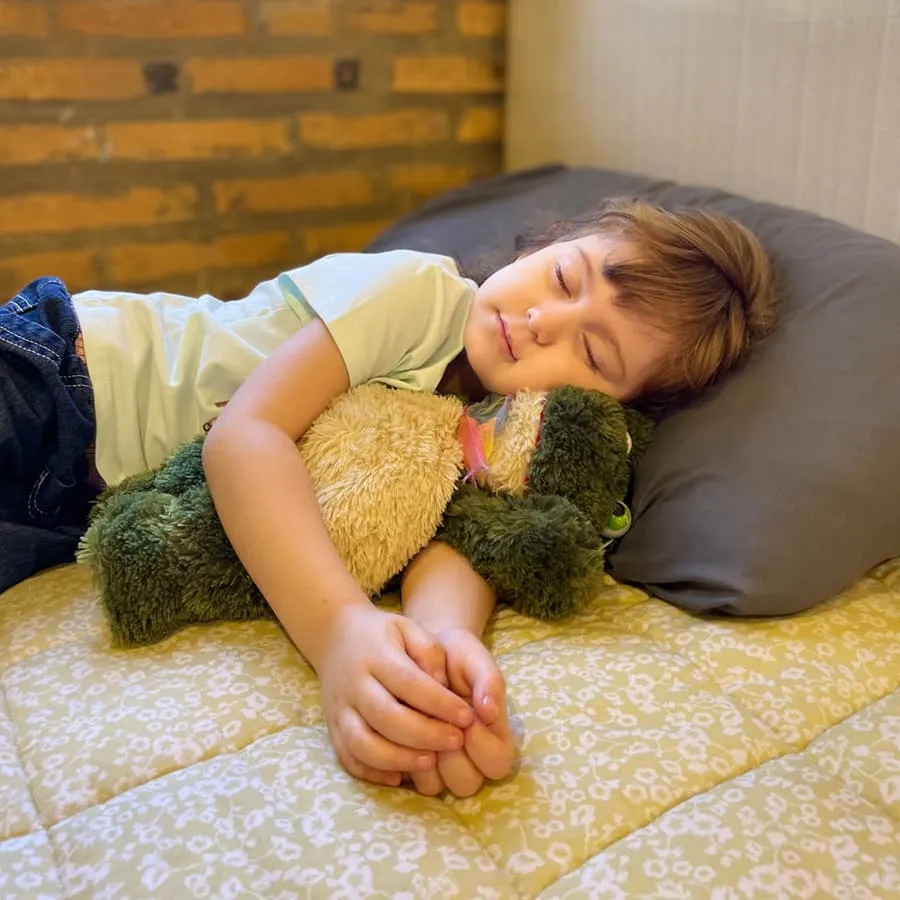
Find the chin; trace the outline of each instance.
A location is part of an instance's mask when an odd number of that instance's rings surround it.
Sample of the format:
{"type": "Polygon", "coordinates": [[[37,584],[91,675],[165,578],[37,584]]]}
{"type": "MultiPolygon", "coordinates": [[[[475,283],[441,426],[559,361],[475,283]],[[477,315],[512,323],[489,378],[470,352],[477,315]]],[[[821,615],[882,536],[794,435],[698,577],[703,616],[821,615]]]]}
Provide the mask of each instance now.
{"type": "Polygon", "coordinates": [[[476,372],[476,378],[485,393],[491,393],[498,392],[495,379],[491,378],[490,375],[483,375],[476,372]]]}
{"type": "Polygon", "coordinates": [[[501,376],[497,377],[493,377],[487,375],[483,377],[479,376],[479,379],[486,393],[504,394],[508,393],[512,393],[504,383],[505,379],[501,376]]]}

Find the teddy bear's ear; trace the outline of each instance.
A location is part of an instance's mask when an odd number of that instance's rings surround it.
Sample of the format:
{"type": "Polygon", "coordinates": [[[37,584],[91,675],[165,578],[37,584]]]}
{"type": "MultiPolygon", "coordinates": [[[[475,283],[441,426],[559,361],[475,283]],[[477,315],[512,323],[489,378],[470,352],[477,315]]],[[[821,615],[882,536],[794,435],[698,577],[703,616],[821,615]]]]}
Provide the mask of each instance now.
{"type": "Polygon", "coordinates": [[[623,407],[628,430],[632,441],[631,462],[632,468],[636,467],[650,443],[653,435],[654,425],[649,418],[633,408],[623,407]]]}
{"type": "Polygon", "coordinates": [[[604,393],[579,387],[563,386],[549,391],[545,404],[539,440],[530,464],[528,474],[529,491],[564,497],[583,511],[599,531],[604,529],[617,504],[626,496],[631,473],[630,455],[631,449],[623,408],[619,402],[604,393]]]}

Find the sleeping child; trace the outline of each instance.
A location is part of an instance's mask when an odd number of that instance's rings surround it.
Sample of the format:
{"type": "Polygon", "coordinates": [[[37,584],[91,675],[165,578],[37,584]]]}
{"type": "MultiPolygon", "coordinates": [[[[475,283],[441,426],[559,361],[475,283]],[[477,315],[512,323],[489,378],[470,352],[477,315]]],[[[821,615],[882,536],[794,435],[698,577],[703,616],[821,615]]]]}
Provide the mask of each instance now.
{"type": "Polygon", "coordinates": [[[0,530],[0,591],[47,566],[71,559],[99,487],[159,465],[171,451],[214,419],[202,451],[208,485],[228,538],[287,633],[320,677],[325,718],[337,758],[351,774],[371,782],[397,786],[406,777],[424,794],[470,795],[487,779],[506,777],[514,759],[502,674],[480,639],[496,598],[463,557],[436,540],[409,564],[402,583],[403,616],[379,610],[353,580],[329,539],[296,442],[334,398],[358,383],[377,382],[408,390],[453,392],[472,398],[576,384],[655,411],[685,400],[736,366],[771,326],[774,305],[771,266],[756,237],[733,220],[697,210],[675,213],[635,201],[614,201],[589,218],[560,224],[478,285],[460,274],[452,258],[413,251],[332,255],[262,283],[240,301],[89,291],[71,297],[59,279],[40,278],[0,308],[0,530]]]}

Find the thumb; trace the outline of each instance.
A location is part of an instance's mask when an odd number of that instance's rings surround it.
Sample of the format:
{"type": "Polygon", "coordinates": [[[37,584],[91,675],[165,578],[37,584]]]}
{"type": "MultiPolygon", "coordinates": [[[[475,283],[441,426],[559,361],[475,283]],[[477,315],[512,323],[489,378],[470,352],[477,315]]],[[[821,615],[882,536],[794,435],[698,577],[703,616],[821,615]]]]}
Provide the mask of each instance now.
{"type": "Polygon", "coordinates": [[[453,690],[460,695],[471,699],[472,706],[481,722],[486,725],[492,725],[499,719],[501,709],[505,703],[505,681],[491,653],[477,638],[465,653],[455,658],[455,665],[451,663],[450,679],[453,690]]]}
{"type": "Polygon", "coordinates": [[[428,632],[407,618],[401,616],[400,630],[407,655],[416,663],[420,669],[440,683],[444,687],[448,686],[447,664],[445,651],[428,632]]]}

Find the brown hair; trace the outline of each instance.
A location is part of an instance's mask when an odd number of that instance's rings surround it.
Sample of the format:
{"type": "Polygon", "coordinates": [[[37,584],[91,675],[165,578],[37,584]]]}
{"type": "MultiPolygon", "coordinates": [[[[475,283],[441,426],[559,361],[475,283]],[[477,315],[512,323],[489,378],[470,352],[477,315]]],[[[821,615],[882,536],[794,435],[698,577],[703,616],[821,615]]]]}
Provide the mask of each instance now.
{"type": "Polygon", "coordinates": [[[686,400],[734,368],[774,326],[775,294],[770,260],[756,236],[735,220],[696,208],[675,212],[634,200],[620,199],[607,202],[596,213],[573,221],[557,223],[534,238],[518,238],[517,249],[527,253],[561,240],[570,240],[594,234],[621,238],[634,252],[617,261],[607,261],[603,275],[615,287],[618,305],[634,312],[674,337],[674,351],[666,358],[634,404],[654,411],[686,400]]]}

